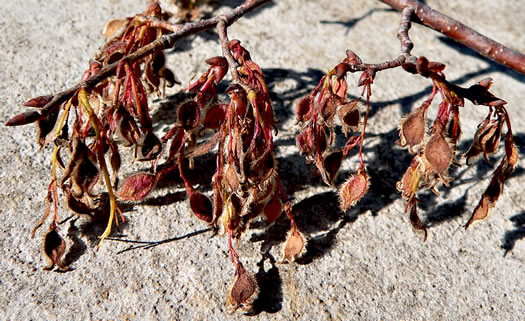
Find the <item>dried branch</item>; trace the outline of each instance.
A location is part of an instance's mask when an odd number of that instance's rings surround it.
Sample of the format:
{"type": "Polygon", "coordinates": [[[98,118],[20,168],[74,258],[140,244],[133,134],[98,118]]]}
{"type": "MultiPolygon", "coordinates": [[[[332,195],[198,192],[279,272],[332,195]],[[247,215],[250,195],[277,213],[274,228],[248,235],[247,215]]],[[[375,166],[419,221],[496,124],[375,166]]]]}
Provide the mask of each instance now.
{"type": "Polygon", "coordinates": [[[415,8],[415,21],[435,30],[475,51],[481,55],[491,60],[501,64],[522,74],[525,74],[525,56],[519,52],[509,48],[477,32],[458,21],[437,11],[422,3],[416,0],[379,0],[400,12],[407,7],[411,7],[415,8]]]}
{"type": "Polygon", "coordinates": [[[229,40],[227,34],[227,23],[225,20],[221,20],[217,25],[217,30],[219,37],[222,49],[223,54],[227,61],[229,65],[232,76],[234,82],[238,83],[240,79],[237,69],[237,64],[229,49],[229,40]]]}

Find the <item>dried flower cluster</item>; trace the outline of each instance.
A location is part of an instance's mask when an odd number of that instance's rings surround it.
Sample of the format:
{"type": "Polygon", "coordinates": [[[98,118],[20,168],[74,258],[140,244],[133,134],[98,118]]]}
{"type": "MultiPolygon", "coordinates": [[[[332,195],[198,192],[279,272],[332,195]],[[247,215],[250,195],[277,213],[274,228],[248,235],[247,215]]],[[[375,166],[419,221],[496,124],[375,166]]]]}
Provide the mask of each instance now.
{"type": "MultiPolygon", "coordinates": [[[[162,12],[158,4],[152,3],[144,13],[131,18],[110,21],[103,32],[108,41],[91,62],[78,85],[61,93],[33,98],[23,105],[37,109],[13,117],[5,125],[14,126],[36,123],[39,144],[43,147],[52,142],[54,146],[51,173],[44,214],[31,235],[54,214],[43,241],[43,251],[50,263],[49,268],[67,269],[62,259],[67,247],[58,230],[59,189],[63,193],[67,206],[76,214],[108,218],[107,227],[100,237],[101,241],[110,235],[114,221],[124,220],[118,202],[136,202],[146,198],[160,179],[173,172],[177,173],[184,183],[191,211],[216,233],[227,236],[230,258],[236,270],[226,301],[231,311],[250,310],[259,290],[255,278],[244,267],[233,245],[233,240],[239,240],[254,220],[260,219],[270,226],[285,212],[290,221],[290,230],[283,248],[282,262],[293,262],[306,252],[306,241],[292,215],[292,206],[281,186],[274,151],[273,138],[277,123],[262,70],[239,40],[228,40],[225,29],[242,15],[270,0],[249,0],[227,13],[210,19],[179,25],[168,22],[169,15],[162,12]],[[162,96],[165,88],[180,82],[166,66],[165,50],[184,36],[217,26],[223,55],[207,59],[208,70],[186,88],[189,98],[176,107],[176,121],[165,135],[160,138],[154,133],[148,98],[153,95],[162,96]],[[209,180],[213,191],[212,198],[197,190],[184,172],[198,165],[196,158],[208,153],[216,153],[216,172],[209,180]],[[129,146],[134,152],[134,160],[149,163],[149,170],[133,174],[119,182],[119,171],[122,162],[120,150],[129,146]],[[229,70],[233,79],[225,91],[229,101],[220,101],[217,90],[229,70]]],[[[477,156],[494,154],[503,139],[505,153],[477,207],[466,226],[487,216],[499,197],[518,160],[505,101],[489,93],[491,79],[485,79],[466,89],[447,82],[443,72],[445,65],[410,55],[412,45],[407,35],[414,7],[404,7],[400,27],[401,55],[394,60],[378,64],[366,64],[349,49],[345,59],[322,78],[316,88],[297,104],[297,122],[302,127],[297,139],[297,147],[308,163],[313,164],[326,184],[334,186],[343,161],[358,144],[360,165],[339,187],[340,207],[344,212],[361,200],[370,186],[362,153],[370,108],[371,88],[377,73],[388,68],[403,67],[406,71],[431,79],[434,86],[430,97],[419,107],[404,117],[399,124],[399,144],[415,157],[396,187],[407,201],[405,209],[414,228],[428,233],[417,212],[417,192],[426,188],[436,192],[439,184],[450,184],[449,168],[458,163],[456,147],[461,131],[459,113],[465,99],[489,108],[488,116],[479,125],[472,145],[463,156],[469,166],[477,156]],[[350,73],[361,72],[357,86],[363,88],[360,99],[348,99],[346,75],[350,73]],[[430,126],[426,114],[438,92],[441,99],[436,117],[430,126]],[[345,146],[335,146],[337,123],[347,139],[345,146]],[[363,99],[366,110],[362,113],[363,99]]],[[[185,20],[195,20],[195,1],[181,1],[180,6],[185,20]]]]}

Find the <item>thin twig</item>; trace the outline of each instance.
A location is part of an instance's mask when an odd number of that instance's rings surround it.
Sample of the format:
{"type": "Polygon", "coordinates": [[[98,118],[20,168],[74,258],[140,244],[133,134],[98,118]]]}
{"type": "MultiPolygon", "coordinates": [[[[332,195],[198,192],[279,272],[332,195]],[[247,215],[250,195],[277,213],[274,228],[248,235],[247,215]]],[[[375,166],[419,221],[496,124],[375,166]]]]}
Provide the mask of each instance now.
{"type": "Polygon", "coordinates": [[[415,8],[415,21],[435,30],[475,51],[481,55],[491,60],[503,65],[520,73],[525,75],[525,56],[519,52],[509,48],[477,32],[460,22],[433,9],[417,0],[379,0],[398,11],[401,11],[408,6],[415,8]]]}
{"type": "Polygon", "coordinates": [[[222,20],[217,24],[217,30],[219,37],[222,49],[223,55],[226,59],[229,65],[232,76],[232,80],[237,83],[240,82],[240,77],[237,70],[238,65],[231,53],[229,47],[229,40],[227,34],[226,25],[226,21],[222,20]]]}
{"type": "Polygon", "coordinates": [[[399,28],[398,35],[401,44],[400,55],[393,60],[387,61],[381,63],[373,64],[362,63],[360,64],[352,65],[351,71],[354,72],[359,71],[372,70],[375,72],[387,69],[399,67],[407,61],[413,59],[415,63],[416,57],[411,56],[411,51],[414,45],[413,44],[409,37],[408,32],[411,27],[410,21],[415,9],[414,7],[405,7],[402,11],[402,15],[399,28]]]}

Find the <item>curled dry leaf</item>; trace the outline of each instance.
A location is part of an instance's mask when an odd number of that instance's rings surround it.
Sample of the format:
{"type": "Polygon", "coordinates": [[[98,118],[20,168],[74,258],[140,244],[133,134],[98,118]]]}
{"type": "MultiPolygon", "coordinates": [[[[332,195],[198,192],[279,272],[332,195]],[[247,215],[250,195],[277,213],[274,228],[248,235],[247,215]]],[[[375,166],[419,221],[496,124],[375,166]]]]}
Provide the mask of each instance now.
{"type": "Polygon", "coordinates": [[[353,100],[339,107],[337,114],[341,123],[343,132],[345,133],[345,135],[349,132],[354,132],[359,130],[360,121],[360,117],[359,104],[360,103],[359,99],[353,99],[353,100]]]}
{"type": "Polygon", "coordinates": [[[335,185],[335,179],[338,173],[345,155],[344,155],[342,151],[334,151],[329,154],[323,159],[323,164],[321,173],[324,180],[326,184],[331,185],[335,185]]]}
{"type": "Polygon", "coordinates": [[[156,180],[155,175],[148,173],[137,173],[127,178],[124,182],[120,190],[115,193],[121,201],[138,201],[143,199],[150,193],[153,188],[154,184],[156,180]]]}
{"type": "Polygon", "coordinates": [[[115,19],[108,21],[105,26],[102,33],[106,40],[112,37],[120,30],[122,29],[129,23],[130,19],[115,19]]]}
{"type": "Polygon", "coordinates": [[[61,270],[67,270],[67,267],[63,266],[62,261],[62,257],[65,252],[66,247],[66,243],[63,238],[58,234],[55,222],[52,222],[48,231],[44,236],[43,243],[43,252],[48,259],[49,265],[45,269],[49,270],[56,266],[61,270]]]}
{"type": "Polygon", "coordinates": [[[292,222],[290,230],[288,234],[285,246],[283,249],[283,256],[280,262],[288,262],[292,263],[293,262],[300,257],[306,252],[306,243],[305,239],[303,235],[299,230],[296,224],[292,222]]]}
{"type": "Polygon", "coordinates": [[[421,220],[418,215],[417,210],[417,206],[415,201],[412,201],[409,207],[410,214],[409,215],[410,222],[412,226],[415,230],[422,231],[424,232],[424,242],[426,242],[428,235],[427,229],[425,225],[421,220]]]}
{"type": "Polygon", "coordinates": [[[236,310],[240,308],[248,312],[252,307],[254,301],[259,293],[259,289],[256,281],[254,277],[248,272],[245,269],[241,263],[237,262],[236,266],[236,270],[233,281],[228,293],[227,298],[227,305],[231,313],[235,312],[236,310]]]}
{"type": "Polygon", "coordinates": [[[356,204],[366,193],[368,189],[369,185],[369,178],[364,168],[360,168],[355,174],[350,176],[347,180],[341,187],[339,191],[340,207],[342,211],[345,211],[356,204]]]}

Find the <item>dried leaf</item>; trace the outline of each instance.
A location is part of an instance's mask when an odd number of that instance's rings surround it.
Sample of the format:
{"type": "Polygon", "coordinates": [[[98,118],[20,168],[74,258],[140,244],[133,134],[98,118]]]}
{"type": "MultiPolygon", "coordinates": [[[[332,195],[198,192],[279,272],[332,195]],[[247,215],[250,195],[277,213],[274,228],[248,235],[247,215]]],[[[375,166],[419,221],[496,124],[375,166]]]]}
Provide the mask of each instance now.
{"type": "Polygon", "coordinates": [[[310,128],[307,128],[306,130],[300,133],[297,137],[297,146],[301,155],[304,155],[309,156],[313,153],[314,147],[312,132],[310,128]]]}
{"type": "Polygon", "coordinates": [[[43,252],[49,260],[49,265],[44,269],[50,270],[55,266],[63,271],[67,270],[67,267],[63,266],[61,258],[65,252],[66,247],[66,243],[63,238],[58,234],[55,222],[52,222],[50,226],[49,231],[44,235],[43,244],[43,252]]]}
{"type": "Polygon", "coordinates": [[[147,131],[144,135],[143,134],[137,143],[140,147],[139,150],[140,153],[138,159],[140,161],[147,161],[156,159],[160,154],[162,150],[162,144],[157,136],[151,131],[147,131]]]}
{"type": "Polygon", "coordinates": [[[196,190],[192,188],[188,190],[189,196],[190,207],[196,217],[206,222],[211,223],[213,216],[213,205],[210,199],[206,196],[196,191],[196,190]]]}
{"type": "Polygon", "coordinates": [[[415,154],[417,151],[417,147],[422,143],[425,136],[426,128],[426,111],[428,107],[428,104],[423,104],[423,105],[404,117],[403,118],[398,126],[400,139],[397,143],[402,147],[408,146],[409,153],[415,154]]]}
{"type": "Polygon", "coordinates": [[[452,151],[450,146],[442,134],[438,133],[432,135],[430,139],[425,146],[424,155],[428,161],[434,171],[440,175],[445,176],[446,171],[450,165],[452,161],[452,151]]]}
{"type": "Polygon", "coordinates": [[[102,32],[103,36],[107,39],[111,38],[116,33],[120,30],[122,29],[129,23],[130,19],[114,19],[107,22],[102,32]]]}
{"type": "Polygon", "coordinates": [[[281,214],[283,209],[283,206],[280,194],[279,193],[275,193],[271,200],[266,205],[264,209],[264,215],[265,221],[268,225],[269,224],[273,222],[280,217],[281,214]]]}
{"type": "Polygon", "coordinates": [[[314,98],[310,95],[303,97],[299,102],[297,106],[297,123],[308,121],[312,117],[314,106],[314,98]]]}
{"type": "Polygon", "coordinates": [[[349,177],[339,190],[340,207],[342,211],[345,211],[356,204],[366,193],[368,189],[369,185],[369,178],[364,168],[360,168],[357,172],[349,177]]]}
{"type": "Polygon", "coordinates": [[[192,100],[190,100],[180,105],[177,112],[178,122],[179,125],[186,130],[190,130],[194,128],[199,124],[200,118],[200,108],[198,103],[192,100]]]}
{"type": "Polygon", "coordinates": [[[233,281],[228,293],[227,298],[227,305],[231,313],[235,311],[240,308],[244,310],[250,310],[252,306],[253,302],[256,298],[259,292],[256,280],[251,274],[246,271],[239,261],[236,266],[236,270],[233,281]]]}
{"type": "Polygon", "coordinates": [[[339,107],[337,114],[342,126],[342,131],[346,133],[349,132],[354,132],[359,130],[360,121],[361,121],[360,117],[359,104],[359,99],[353,99],[353,100],[339,107]]]}
{"type": "Polygon", "coordinates": [[[136,173],[125,180],[120,190],[115,193],[121,201],[138,201],[144,199],[152,190],[154,186],[156,180],[156,176],[150,173],[136,173]]]}
{"type": "Polygon", "coordinates": [[[424,242],[426,242],[428,235],[427,229],[419,217],[417,213],[417,206],[415,202],[411,202],[413,203],[409,205],[410,217],[409,215],[410,221],[410,222],[413,228],[419,231],[423,231],[424,233],[424,242]]]}
{"type": "Polygon", "coordinates": [[[335,185],[335,179],[338,173],[344,158],[344,155],[342,151],[334,151],[328,155],[323,159],[322,176],[326,184],[331,185],[335,185]]]}
{"type": "Polygon", "coordinates": [[[287,239],[285,246],[283,250],[283,256],[280,262],[286,262],[286,261],[291,263],[303,255],[306,251],[306,242],[304,237],[295,224],[292,223],[292,225],[288,234],[287,239]]]}
{"type": "Polygon", "coordinates": [[[205,128],[212,129],[216,129],[225,121],[228,105],[222,104],[212,105],[206,112],[206,115],[202,123],[204,127],[205,128]]]}

